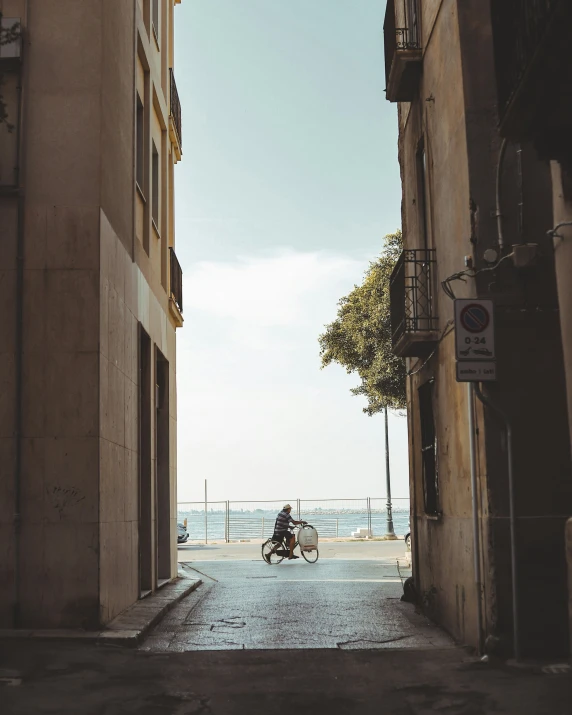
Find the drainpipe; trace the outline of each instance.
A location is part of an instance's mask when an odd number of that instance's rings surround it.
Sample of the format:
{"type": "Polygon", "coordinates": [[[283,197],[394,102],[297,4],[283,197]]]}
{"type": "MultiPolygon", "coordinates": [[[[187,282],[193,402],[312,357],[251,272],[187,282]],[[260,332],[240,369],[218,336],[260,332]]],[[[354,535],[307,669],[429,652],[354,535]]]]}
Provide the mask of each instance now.
{"type": "Polygon", "coordinates": [[[517,162],[517,178],[518,200],[518,240],[519,244],[524,244],[524,196],[523,173],[522,152],[522,148],[521,144],[517,144],[516,148],[517,162]]]}
{"type": "Polygon", "coordinates": [[[475,406],[474,397],[473,383],[467,383],[469,428],[470,468],[472,500],[473,542],[475,587],[476,591],[477,617],[477,651],[479,656],[482,655],[483,647],[482,590],[481,565],[481,551],[479,527],[477,471],[476,458],[475,406]]]}
{"type": "Polygon", "coordinates": [[[502,253],[504,246],[504,240],[502,226],[501,201],[501,176],[503,163],[507,145],[507,139],[504,138],[501,145],[499,153],[496,178],[496,211],[497,227],[499,251],[502,253]]]}
{"type": "MultiPolygon", "coordinates": [[[[21,540],[21,491],[23,413],[22,412],[23,372],[23,306],[24,272],[24,206],[25,196],[21,168],[23,149],[23,109],[24,38],[21,24],[21,43],[22,63],[20,67],[18,91],[17,140],[17,153],[15,171],[15,182],[17,194],[16,283],[15,365],[15,439],[16,445],[14,476],[14,587],[13,626],[18,629],[21,624],[21,596],[20,592],[21,572],[20,544],[21,540]]],[[[28,17],[28,0],[26,0],[24,25],[27,29],[28,17]]]]}
{"type": "Polygon", "coordinates": [[[503,410],[496,405],[486,396],[482,392],[477,382],[474,388],[476,395],[481,402],[495,412],[504,421],[507,439],[508,465],[509,502],[510,539],[511,561],[512,595],[513,635],[514,653],[514,658],[517,662],[521,660],[520,645],[519,611],[517,568],[516,522],[515,513],[515,498],[513,456],[513,437],[510,419],[503,410]]]}
{"type": "Polygon", "coordinates": [[[386,487],[387,503],[386,508],[387,512],[386,537],[390,539],[396,539],[394,528],[392,514],[391,488],[390,473],[389,437],[388,424],[388,409],[385,405],[385,448],[386,470],[386,487]]]}

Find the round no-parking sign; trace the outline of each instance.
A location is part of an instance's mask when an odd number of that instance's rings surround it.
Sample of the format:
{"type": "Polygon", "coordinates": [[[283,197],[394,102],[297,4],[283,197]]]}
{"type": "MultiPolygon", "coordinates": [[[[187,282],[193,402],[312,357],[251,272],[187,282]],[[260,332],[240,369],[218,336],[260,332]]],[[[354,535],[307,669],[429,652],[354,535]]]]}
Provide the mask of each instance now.
{"type": "Polygon", "coordinates": [[[462,308],[460,314],[460,321],[463,328],[467,331],[474,334],[481,333],[487,329],[490,323],[490,311],[481,303],[472,302],[462,308]]]}
{"type": "Polygon", "coordinates": [[[489,300],[457,299],[455,305],[456,357],[458,361],[495,361],[493,302],[489,300]]]}

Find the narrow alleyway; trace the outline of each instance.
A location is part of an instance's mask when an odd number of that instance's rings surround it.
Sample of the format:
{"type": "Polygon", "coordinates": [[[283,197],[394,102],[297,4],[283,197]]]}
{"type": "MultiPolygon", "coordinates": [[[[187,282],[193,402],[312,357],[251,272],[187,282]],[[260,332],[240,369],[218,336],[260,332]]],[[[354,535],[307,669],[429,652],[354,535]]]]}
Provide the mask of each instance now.
{"type": "Polygon", "coordinates": [[[69,641],[14,640],[0,642],[0,713],[8,715],[217,715],[286,715],[299,708],[316,715],[541,715],[570,715],[570,675],[564,666],[547,668],[540,664],[512,668],[498,662],[484,663],[467,650],[454,645],[447,635],[401,600],[401,578],[407,575],[402,542],[330,543],[323,543],[323,557],[314,565],[301,560],[270,566],[261,561],[259,543],[192,545],[179,549],[179,566],[192,577],[200,574],[204,584],[178,604],[136,649],[69,641]]]}
{"type": "Polygon", "coordinates": [[[206,561],[184,566],[193,575],[197,570],[205,582],[200,588],[181,602],[158,626],[142,647],[147,650],[166,651],[207,650],[321,648],[359,649],[392,647],[409,648],[452,647],[452,641],[426,618],[416,613],[412,606],[399,600],[403,592],[401,579],[410,573],[398,568],[395,558],[390,556],[380,559],[324,559],[310,565],[301,559],[269,567],[261,559],[236,561],[206,561]]]}

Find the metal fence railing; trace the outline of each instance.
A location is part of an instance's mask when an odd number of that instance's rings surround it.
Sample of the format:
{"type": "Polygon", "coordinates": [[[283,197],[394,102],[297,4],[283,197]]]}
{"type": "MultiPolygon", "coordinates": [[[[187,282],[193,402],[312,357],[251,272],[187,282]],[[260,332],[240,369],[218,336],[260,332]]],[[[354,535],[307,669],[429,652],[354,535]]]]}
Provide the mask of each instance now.
{"type": "Polygon", "coordinates": [[[183,283],[182,270],[179,262],[176,256],[174,249],[170,246],[169,250],[170,258],[170,292],[180,312],[183,313],[183,283]]]}
{"type": "Polygon", "coordinates": [[[182,118],[181,105],[178,93],[173,70],[171,67],[169,71],[170,75],[170,114],[173,119],[173,122],[175,126],[180,147],[182,148],[182,118]]]}
{"type": "Polygon", "coordinates": [[[383,30],[384,34],[384,46],[385,60],[386,82],[389,83],[391,68],[397,52],[405,50],[420,50],[420,27],[419,0],[389,0],[387,4],[383,30]]]}
{"type": "Polygon", "coordinates": [[[360,529],[366,529],[373,537],[386,535],[388,531],[388,518],[392,519],[395,535],[402,536],[409,531],[409,498],[393,498],[389,510],[386,498],[367,498],[362,499],[294,500],[240,502],[234,501],[202,502],[182,502],[178,504],[178,522],[185,522],[190,539],[204,541],[235,541],[243,539],[263,539],[272,535],[277,514],[287,502],[292,505],[292,516],[297,520],[301,518],[312,523],[322,538],[347,538],[360,529]]]}

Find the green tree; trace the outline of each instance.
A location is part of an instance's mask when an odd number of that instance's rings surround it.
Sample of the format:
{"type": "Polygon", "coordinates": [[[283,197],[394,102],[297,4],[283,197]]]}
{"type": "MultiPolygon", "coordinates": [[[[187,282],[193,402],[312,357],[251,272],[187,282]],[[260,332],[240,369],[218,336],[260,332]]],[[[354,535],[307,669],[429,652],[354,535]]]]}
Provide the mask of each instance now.
{"type": "MultiPolygon", "coordinates": [[[[0,13],[0,47],[13,42],[20,36],[20,26],[18,22],[8,27],[3,27],[1,23],[2,17],[2,13],[0,13]]],[[[9,131],[13,131],[14,127],[8,120],[8,116],[6,104],[3,98],[2,91],[3,77],[0,72],[0,125],[4,123],[9,131]]]]}
{"type": "Polygon", "coordinates": [[[406,406],[405,389],[405,361],[393,355],[391,343],[390,308],[390,276],[403,246],[401,230],[385,236],[382,253],[376,261],[371,262],[362,283],[339,301],[337,318],[327,326],[325,331],[319,338],[322,369],[334,361],[343,366],[349,374],[357,372],[361,380],[361,385],[351,390],[352,394],[366,396],[368,403],[363,411],[372,416],[385,408],[402,409],[406,406]]]}

